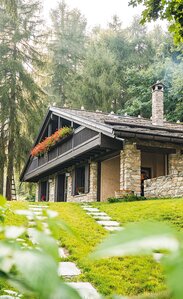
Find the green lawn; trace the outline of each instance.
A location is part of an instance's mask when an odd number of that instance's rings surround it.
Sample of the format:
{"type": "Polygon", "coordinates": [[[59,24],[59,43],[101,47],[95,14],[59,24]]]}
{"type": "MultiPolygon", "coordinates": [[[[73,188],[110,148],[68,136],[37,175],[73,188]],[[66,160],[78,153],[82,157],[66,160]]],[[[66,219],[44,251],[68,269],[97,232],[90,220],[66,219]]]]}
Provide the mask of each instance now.
{"type": "Polygon", "coordinates": [[[179,230],[183,229],[183,199],[166,199],[162,200],[153,200],[134,202],[112,203],[113,204],[103,203],[95,203],[92,205],[98,207],[102,211],[107,213],[115,220],[119,221],[123,225],[130,222],[138,222],[144,220],[151,220],[162,221],[170,224],[174,226],[179,230]]]}
{"type": "MultiPolygon", "coordinates": [[[[54,233],[55,237],[61,241],[62,245],[66,247],[70,252],[69,261],[75,261],[82,270],[82,274],[74,280],[78,281],[89,281],[96,287],[98,291],[110,298],[111,294],[126,295],[148,294],[154,292],[158,292],[165,289],[163,270],[159,264],[155,263],[151,257],[130,257],[105,259],[98,261],[93,261],[89,259],[89,255],[108,233],[83,211],[79,204],[69,203],[49,203],[50,208],[59,212],[59,218],[65,221],[73,231],[72,235],[59,228],[55,229],[54,233]]],[[[113,219],[118,221],[123,225],[128,222],[134,222],[146,219],[162,221],[167,222],[175,226],[179,231],[183,226],[183,200],[179,199],[173,200],[153,200],[137,202],[113,203],[114,204],[102,203],[93,203],[93,206],[97,206],[100,210],[108,213],[113,219]]],[[[25,224],[26,220],[22,217],[16,216],[12,213],[8,213],[7,224],[25,224]]],[[[13,209],[26,207],[27,203],[9,203],[13,209]]],[[[0,289],[5,287],[0,281],[0,289]]]]}
{"type": "MultiPolygon", "coordinates": [[[[143,293],[157,292],[165,289],[164,278],[161,266],[153,261],[152,257],[132,257],[118,258],[104,259],[100,261],[93,261],[89,260],[88,256],[94,249],[97,244],[101,242],[103,238],[107,235],[107,232],[100,226],[89,216],[83,211],[79,205],[70,203],[62,204],[50,204],[51,208],[57,210],[59,213],[59,217],[61,218],[71,227],[75,234],[72,236],[62,231],[57,231],[57,238],[59,238],[64,246],[69,249],[71,255],[68,259],[75,261],[83,271],[83,274],[76,280],[88,281],[92,283],[101,293],[110,297],[111,294],[132,295],[143,293]]],[[[114,208],[110,203],[110,209],[114,208]]],[[[101,205],[101,210],[103,209],[103,205],[101,205]]]]}

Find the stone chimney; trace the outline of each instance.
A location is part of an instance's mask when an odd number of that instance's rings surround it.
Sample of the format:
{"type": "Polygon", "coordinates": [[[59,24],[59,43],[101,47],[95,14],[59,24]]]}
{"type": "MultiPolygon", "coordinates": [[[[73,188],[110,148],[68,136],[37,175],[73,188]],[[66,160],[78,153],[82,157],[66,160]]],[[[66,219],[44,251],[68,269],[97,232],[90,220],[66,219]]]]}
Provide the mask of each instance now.
{"type": "Polygon", "coordinates": [[[152,86],[152,125],[163,126],[164,112],[164,84],[159,81],[158,81],[153,85],[152,86]]]}

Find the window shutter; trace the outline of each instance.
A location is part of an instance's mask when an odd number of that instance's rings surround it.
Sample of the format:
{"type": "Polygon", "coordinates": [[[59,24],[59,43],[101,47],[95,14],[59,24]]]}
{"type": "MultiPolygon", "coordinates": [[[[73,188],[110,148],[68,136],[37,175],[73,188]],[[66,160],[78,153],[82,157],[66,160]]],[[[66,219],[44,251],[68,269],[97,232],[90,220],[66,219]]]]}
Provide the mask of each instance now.
{"type": "Polygon", "coordinates": [[[72,188],[71,195],[74,196],[75,194],[75,168],[72,172],[72,188]]]}
{"type": "Polygon", "coordinates": [[[88,193],[89,191],[89,165],[88,163],[85,167],[85,193],[88,193]]]}

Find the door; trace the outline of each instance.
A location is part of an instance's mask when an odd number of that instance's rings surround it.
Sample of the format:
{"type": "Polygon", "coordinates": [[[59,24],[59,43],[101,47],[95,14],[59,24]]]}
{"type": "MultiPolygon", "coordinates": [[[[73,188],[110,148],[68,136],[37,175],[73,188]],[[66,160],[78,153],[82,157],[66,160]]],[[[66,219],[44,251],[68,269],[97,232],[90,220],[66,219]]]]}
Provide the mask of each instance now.
{"type": "Polygon", "coordinates": [[[151,173],[151,171],[152,173],[151,168],[147,168],[143,167],[142,169],[141,167],[141,196],[144,196],[144,180],[149,179],[152,177],[151,173]]]}
{"type": "Polygon", "coordinates": [[[66,201],[66,192],[65,194],[66,186],[66,179],[65,174],[60,174],[59,176],[58,174],[57,181],[57,202],[62,202],[66,201]]]}
{"type": "Polygon", "coordinates": [[[47,201],[48,199],[48,181],[42,181],[40,187],[40,199],[38,200],[43,201],[47,201]]]}

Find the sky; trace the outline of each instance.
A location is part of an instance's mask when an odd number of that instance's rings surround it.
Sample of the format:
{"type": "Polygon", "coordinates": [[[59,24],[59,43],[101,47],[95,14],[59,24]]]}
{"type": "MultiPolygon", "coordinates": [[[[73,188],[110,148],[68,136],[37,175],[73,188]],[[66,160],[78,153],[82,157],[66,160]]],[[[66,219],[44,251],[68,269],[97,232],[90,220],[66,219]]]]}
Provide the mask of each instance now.
{"type": "MultiPolygon", "coordinates": [[[[100,26],[105,27],[111,19],[114,14],[117,14],[122,21],[123,26],[126,27],[132,20],[134,14],[140,14],[142,10],[142,6],[134,8],[132,7],[128,7],[128,0],[65,0],[69,7],[74,8],[78,8],[81,12],[87,19],[88,25],[90,29],[96,25],[102,25],[100,26]]],[[[49,12],[51,8],[55,8],[59,0],[42,0],[44,7],[44,14],[49,24],[49,12]]]]}

